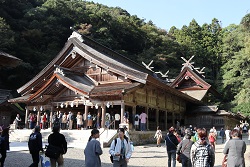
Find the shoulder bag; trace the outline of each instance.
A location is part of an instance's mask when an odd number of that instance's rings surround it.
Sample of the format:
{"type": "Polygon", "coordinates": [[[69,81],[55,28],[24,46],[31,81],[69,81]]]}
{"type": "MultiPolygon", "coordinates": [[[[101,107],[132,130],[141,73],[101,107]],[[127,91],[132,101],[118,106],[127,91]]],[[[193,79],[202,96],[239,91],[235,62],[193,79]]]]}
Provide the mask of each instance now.
{"type": "Polygon", "coordinates": [[[46,148],[45,155],[50,158],[54,159],[58,159],[62,151],[63,150],[59,147],[51,145],[50,145],[46,146],[46,148]]]}

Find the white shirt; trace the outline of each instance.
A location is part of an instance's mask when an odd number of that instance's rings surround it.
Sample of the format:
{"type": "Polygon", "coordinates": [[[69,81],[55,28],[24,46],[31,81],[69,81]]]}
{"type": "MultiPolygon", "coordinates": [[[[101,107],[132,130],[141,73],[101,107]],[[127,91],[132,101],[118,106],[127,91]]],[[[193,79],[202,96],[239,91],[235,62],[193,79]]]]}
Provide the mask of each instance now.
{"type": "Polygon", "coordinates": [[[119,121],[120,119],[120,114],[115,114],[115,121],[119,121]]]}

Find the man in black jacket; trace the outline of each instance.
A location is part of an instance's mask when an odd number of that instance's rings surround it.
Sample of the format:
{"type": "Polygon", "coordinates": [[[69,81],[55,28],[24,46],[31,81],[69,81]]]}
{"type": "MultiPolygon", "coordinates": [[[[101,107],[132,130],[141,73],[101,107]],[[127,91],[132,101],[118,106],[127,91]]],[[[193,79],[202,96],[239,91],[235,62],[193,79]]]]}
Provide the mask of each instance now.
{"type": "Polygon", "coordinates": [[[172,167],[175,167],[176,165],[176,153],[178,142],[177,138],[176,137],[173,133],[175,130],[172,126],[169,130],[169,133],[166,135],[165,140],[166,145],[167,149],[168,157],[168,167],[171,167],[171,160],[172,162],[172,167]]]}
{"type": "Polygon", "coordinates": [[[65,136],[63,134],[59,133],[60,129],[60,126],[56,125],[55,127],[54,125],[52,132],[53,130],[53,133],[49,135],[48,140],[49,145],[55,146],[59,148],[61,148],[61,153],[58,159],[56,159],[50,158],[51,166],[52,167],[56,167],[56,162],[58,163],[58,167],[59,167],[63,166],[64,162],[63,155],[64,154],[67,152],[67,143],[65,139],[65,136]]]}
{"type": "Polygon", "coordinates": [[[36,126],[33,133],[31,134],[29,138],[28,145],[31,156],[32,154],[33,163],[28,167],[38,167],[39,159],[39,152],[42,151],[43,151],[42,144],[42,136],[40,132],[40,126],[36,126]]]}

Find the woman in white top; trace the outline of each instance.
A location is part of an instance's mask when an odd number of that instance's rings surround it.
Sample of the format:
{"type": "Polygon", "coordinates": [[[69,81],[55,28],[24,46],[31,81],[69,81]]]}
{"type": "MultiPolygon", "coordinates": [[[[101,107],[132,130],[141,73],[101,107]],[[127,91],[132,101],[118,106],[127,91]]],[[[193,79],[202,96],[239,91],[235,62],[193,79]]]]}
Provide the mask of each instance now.
{"type": "Polygon", "coordinates": [[[131,158],[132,153],[131,146],[127,138],[124,134],[125,134],[125,132],[124,128],[119,128],[118,131],[118,138],[115,139],[111,144],[109,152],[113,158],[113,167],[127,167],[127,163],[128,163],[130,158],[131,158]]]}
{"type": "Polygon", "coordinates": [[[157,147],[161,147],[162,133],[159,126],[157,126],[157,130],[154,137],[155,138],[157,139],[157,147]]]}
{"type": "Polygon", "coordinates": [[[83,117],[79,111],[76,118],[77,120],[77,129],[80,130],[83,124],[83,117]]]}

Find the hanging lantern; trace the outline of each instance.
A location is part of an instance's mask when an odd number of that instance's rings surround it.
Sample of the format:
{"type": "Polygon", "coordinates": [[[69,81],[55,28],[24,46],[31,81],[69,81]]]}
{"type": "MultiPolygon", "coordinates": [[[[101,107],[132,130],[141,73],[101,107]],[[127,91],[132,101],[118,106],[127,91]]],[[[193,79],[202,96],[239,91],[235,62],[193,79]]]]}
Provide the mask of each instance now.
{"type": "Polygon", "coordinates": [[[72,101],[70,105],[73,109],[74,106],[74,102],[72,101]]]}
{"type": "Polygon", "coordinates": [[[106,102],[108,103],[106,105],[108,109],[110,106],[110,102],[106,102]]]}

